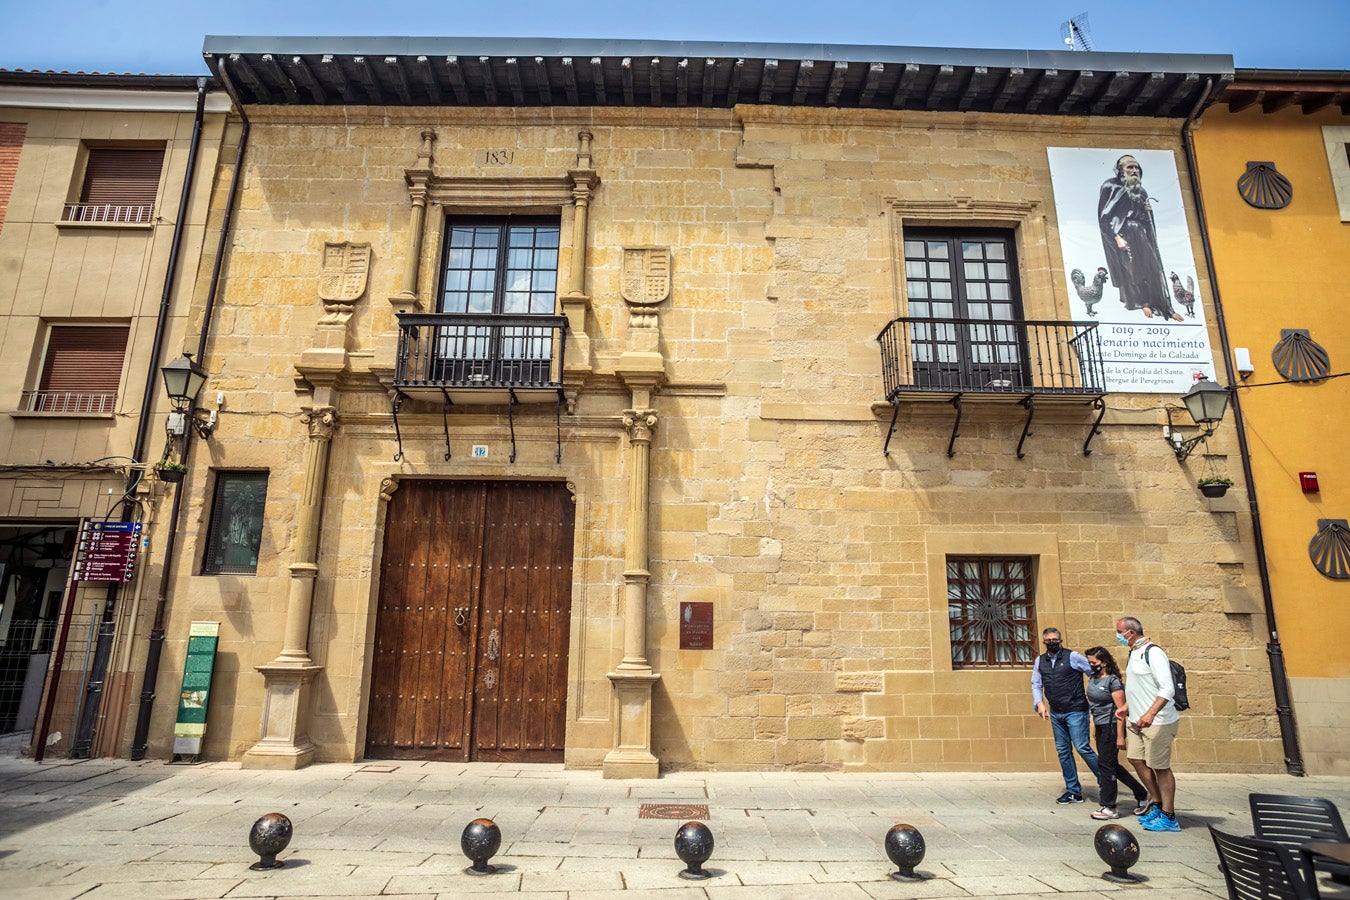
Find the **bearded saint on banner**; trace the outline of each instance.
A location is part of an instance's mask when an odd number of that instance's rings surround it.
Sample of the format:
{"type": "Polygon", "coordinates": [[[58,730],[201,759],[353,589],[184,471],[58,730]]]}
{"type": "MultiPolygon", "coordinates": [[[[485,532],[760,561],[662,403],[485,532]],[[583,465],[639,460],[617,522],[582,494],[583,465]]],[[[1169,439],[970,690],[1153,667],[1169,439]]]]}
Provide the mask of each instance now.
{"type": "Polygon", "coordinates": [[[1099,197],[1098,217],[1108,271],[1126,309],[1142,311],[1146,318],[1157,316],[1179,322],[1184,320],[1172,305],[1170,291],[1161,261],[1150,197],[1142,184],[1142,168],[1133,155],[1119,157],[1115,165],[1115,175],[1102,184],[1099,197]]]}

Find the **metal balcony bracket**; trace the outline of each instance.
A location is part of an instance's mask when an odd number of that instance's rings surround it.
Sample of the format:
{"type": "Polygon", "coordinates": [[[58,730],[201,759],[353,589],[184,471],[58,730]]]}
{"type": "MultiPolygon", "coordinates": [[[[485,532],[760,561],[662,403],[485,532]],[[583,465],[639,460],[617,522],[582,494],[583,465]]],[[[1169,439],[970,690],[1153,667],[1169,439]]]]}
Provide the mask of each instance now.
{"type": "Polygon", "coordinates": [[[557,446],[555,458],[555,463],[561,463],[562,456],[561,433],[561,419],[562,409],[565,402],[565,398],[560,390],[559,395],[558,402],[555,408],[555,421],[557,436],[557,446]]]}
{"type": "Polygon", "coordinates": [[[1034,395],[1028,395],[1021,400],[1021,404],[1027,411],[1027,415],[1021,437],[1018,444],[1016,454],[1018,459],[1024,458],[1023,447],[1028,436],[1032,433],[1030,429],[1034,413],[1034,395]]]}
{"type": "Polygon", "coordinates": [[[962,395],[958,393],[950,401],[956,411],[956,415],[947,451],[948,458],[954,457],[954,446],[956,438],[959,436],[959,427],[962,415],[962,395]]]}
{"type": "Polygon", "coordinates": [[[517,452],[513,413],[514,407],[518,402],[514,389],[509,390],[508,417],[508,422],[510,430],[511,444],[511,452],[509,458],[509,462],[513,464],[516,460],[517,452]]]}
{"type": "Polygon", "coordinates": [[[441,390],[444,400],[442,411],[443,415],[443,425],[446,447],[444,457],[445,462],[451,460],[452,456],[450,442],[450,437],[448,427],[448,411],[453,403],[447,391],[443,387],[441,390]]]}
{"type": "Polygon", "coordinates": [[[400,391],[396,391],[392,403],[392,413],[397,445],[397,451],[392,459],[396,462],[400,461],[403,457],[403,452],[400,427],[399,428],[398,414],[403,402],[407,397],[400,391]]]}
{"type": "Polygon", "coordinates": [[[892,417],[883,449],[883,455],[889,458],[889,444],[894,434],[896,423],[898,418],[899,404],[898,399],[892,399],[891,404],[893,408],[893,413],[892,417]]]}
{"type": "Polygon", "coordinates": [[[1083,453],[1085,457],[1091,455],[1090,444],[1094,436],[1100,434],[1099,427],[1104,418],[1106,410],[1106,405],[1103,398],[1099,397],[1092,401],[1092,406],[1099,411],[1098,415],[1091,428],[1083,447],[1083,453]]]}

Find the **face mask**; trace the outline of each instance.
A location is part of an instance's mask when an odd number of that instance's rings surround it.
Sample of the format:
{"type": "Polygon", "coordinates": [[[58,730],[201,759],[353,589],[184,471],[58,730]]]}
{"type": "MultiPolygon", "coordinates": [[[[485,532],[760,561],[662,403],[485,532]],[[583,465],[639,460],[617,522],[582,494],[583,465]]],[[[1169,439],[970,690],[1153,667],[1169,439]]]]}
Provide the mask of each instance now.
{"type": "Polygon", "coordinates": [[[1100,665],[1094,665],[1090,664],[1090,669],[1094,675],[1100,675],[1104,667],[1100,665]]]}
{"type": "Polygon", "coordinates": [[[1061,641],[1047,641],[1046,644],[1047,651],[1051,653],[1056,653],[1060,651],[1061,647],[1061,641]]]}
{"type": "Polygon", "coordinates": [[[1116,638],[1117,642],[1123,646],[1129,647],[1129,642],[1122,633],[1117,633],[1116,638]]]}

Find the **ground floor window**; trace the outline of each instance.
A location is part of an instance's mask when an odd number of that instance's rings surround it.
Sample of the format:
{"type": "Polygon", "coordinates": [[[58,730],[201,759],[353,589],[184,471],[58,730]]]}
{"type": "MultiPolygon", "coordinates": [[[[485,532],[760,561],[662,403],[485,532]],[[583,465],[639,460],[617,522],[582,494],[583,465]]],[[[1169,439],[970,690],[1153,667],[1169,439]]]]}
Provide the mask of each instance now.
{"type": "Polygon", "coordinates": [[[202,574],[254,574],[257,569],[262,533],[268,472],[217,472],[202,568],[202,574]]]}
{"type": "Polygon", "coordinates": [[[1030,666],[1037,653],[1033,557],[947,556],[946,574],[952,663],[953,669],[1030,666]]]}

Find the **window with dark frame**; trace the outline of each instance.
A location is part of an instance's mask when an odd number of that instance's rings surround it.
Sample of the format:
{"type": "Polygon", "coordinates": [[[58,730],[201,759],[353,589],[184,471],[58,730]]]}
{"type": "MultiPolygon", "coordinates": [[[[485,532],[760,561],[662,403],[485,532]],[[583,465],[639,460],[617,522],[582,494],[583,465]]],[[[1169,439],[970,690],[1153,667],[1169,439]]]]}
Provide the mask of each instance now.
{"type": "Polygon", "coordinates": [[[22,407],[25,411],[86,414],[109,414],[114,412],[129,335],[129,325],[53,325],[48,328],[42,365],[36,389],[24,392],[22,407]]]}
{"type": "Polygon", "coordinates": [[[86,166],[78,201],[66,204],[61,218],[65,222],[141,224],[150,222],[162,172],[165,154],[164,147],[152,148],[88,148],[86,166]]]}
{"type": "Polygon", "coordinates": [[[440,312],[453,315],[506,317],[494,322],[444,326],[440,329],[437,349],[438,377],[454,382],[528,384],[549,381],[556,335],[552,326],[530,326],[526,317],[554,315],[560,238],[559,220],[555,217],[448,217],[444,245],[440,312]]]}
{"type": "Polygon", "coordinates": [[[1026,667],[1033,664],[1037,653],[1035,608],[1034,559],[1029,557],[948,556],[946,562],[950,637],[953,669],[1026,667]]]}
{"type": "Polygon", "coordinates": [[[226,574],[256,574],[263,527],[268,473],[264,471],[218,471],[216,476],[206,541],[206,549],[201,570],[203,575],[226,574]]]}
{"type": "Polygon", "coordinates": [[[1029,379],[1021,330],[1012,323],[1023,319],[1013,234],[1001,231],[906,228],[903,242],[909,317],[959,321],[910,324],[915,382],[934,389],[990,387],[1004,389],[1026,383],[1029,379]]]}

